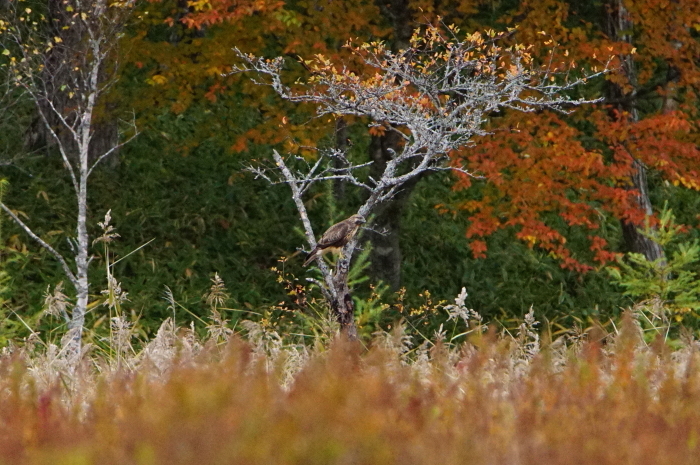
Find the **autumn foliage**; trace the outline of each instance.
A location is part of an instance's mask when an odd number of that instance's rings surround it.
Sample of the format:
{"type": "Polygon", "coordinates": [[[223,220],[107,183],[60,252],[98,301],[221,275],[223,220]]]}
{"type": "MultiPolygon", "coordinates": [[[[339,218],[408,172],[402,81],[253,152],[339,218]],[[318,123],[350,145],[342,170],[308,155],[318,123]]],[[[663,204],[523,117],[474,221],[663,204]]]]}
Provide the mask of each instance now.
{"type": "MultiPolygon", "coordinates": [[[[360,2],[333,2],[315,5],[310,2],[259,2],[205,1],[190,2],[190,12],[181,16],[181,23],[194,28],[226,23],[212,34],[235,42],[243,51],[256,53],[271,46],[282,56],[304,61],[320,53],[337,66],[362,72],[343,45],[349,38],[360,41],[378,38],[405,48],[409,35],[405,31],[427,22],[458,25],[465,30],[516,27],[515,42],[541,44],[532,52],[541,59],[568,66],[575,64],[595,70],[606,57],[614,57],[613,71],[604,82],[593,83],[579,95],[606,98],[598,104],[566,115],[544,111],[533,115],[506,111],[492,116],[487,126],[493,135],[476,140],[476,145],[454,153],[454,159],[485,179],[484,183],[465,176],[456,179],[455,190],[476,189],[477,195],[439,207],[442,211],[466,214],[471,223],[465,233],[476,258],[486,256],[488,237],[499,229],[511,229],[518,238],[560,260],[563,267],[585,272],[610,261],[617,255],[600,232],[601,223],[610,217],[642,227],[647,214],[635,199],[638,193],[629,181],[636,160],[674,186],[697,190],[700,185],[698,168],[696,96],[700,82],[698,34],[700,7],[694,0],[668,2],[659,0],[609,1],[597,6],[576,5],[560,0],[547,0],[539,2],[520,2],[511,9],[493,5],[491,19],[480,22],[473,18],[488,7],[480,1],[458,1],[441,7],[425,1],[407,1],[401,11],[360,2]],[[588,238],[590,253],[573,252],[567,242],[573,231],[588,238]],[[615,23],[624,20],[634,28],[615,35],[615,23]]],[[[239,137],[231,150],[245,150],[248,142],[287,142],[286,149],[317,144],[321,124],[282,124],[283,113],[272,104],[254,97],[264,119],[239,137]]],[[[226,45],[216,44],[217,52],[199,68],[230,66],[236,58],[226,62],[226,45]]],[[[211,87],[212,97],[228,85],[240,86],[247,95],[256,96],[262,91],[230,76],[225,87],[211,87]]],[[[381,127],[370,128],[373,136],[382,136],[381,127]]],[[[303,75],[303,68],[297,67],[294,72],[303,75]]]]}
{"type": "MultiPolygon", "coordinates": [[[[606,215],[640,226],[644,225],[645,213],[636,201],[637,191],[629,188],[634,159],[674,185],[698,190],[699,182],[696,114],[696,93],[700,84],[697,66],[688,57],[697,57],[700,51],[696,36],[698,8],[697,2],[625,2],[634,27],[632,43],[612,41],[601,28],[577,18],[575,9],[564,2],[547,1],[534,4],[524,3],[514,15],[519,18],[519,30],[534,37],[533,30],[546,30],[559,45],[562,59],[584,62],[609,53],[632,61],[638,72],[631,83],[622,60],[616,61],[617,72],[610,74],[608,81],[622,90],[618,101],[606,100],[595,106],[581,109],[569,117],[546,112],[525,118],[514,113],[492,120],[493,135],[479,141],[475,148],[462,151],[458,156],[477,172],[483,173],[488,182],[483,186],[481,198],[453,206],[468,211],[473,222],[467,230],[475,256],[483,256],[486,249],[484,238],[500,228],[514,227],[519,238],[561,259],[563,266],[582,271],[590,270],[593,263],[605,264],[615,256],[597,231],[606,215]],[[568,228],[579,228],[589,236],[591,257],[575,257],[567,247],[566,232],[552,224],[552,213],[562,219],[568,228]],[[620,101],[630,106],[642,118],[632,118],[620,101]]],[[[464,178],[457,183],[458,190],[472,186],[472,179],[464,178]]]]}

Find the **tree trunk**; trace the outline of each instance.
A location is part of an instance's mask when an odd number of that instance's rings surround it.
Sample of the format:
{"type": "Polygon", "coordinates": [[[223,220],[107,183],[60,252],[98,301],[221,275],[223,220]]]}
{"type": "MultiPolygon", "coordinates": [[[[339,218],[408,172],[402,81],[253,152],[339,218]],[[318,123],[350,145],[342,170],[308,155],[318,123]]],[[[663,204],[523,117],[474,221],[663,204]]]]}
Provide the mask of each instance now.
{"type": "MultiPolygon", "coordinates": [[[[643,254],[650,262],[664,257],[664,253],[660,245],[642,234],[638,226],[623,220],[621,221],[623,236],[628,249],[633,252],[643,254]]],[[[651,216],[653,213],[652,206],[649,197],[646,175],[646,168],[638,160],[634,160],[634,171],[632,175],[632,186],[639,194],[635,197],[640,208],[644,210],[646,216],[651,216]]]]}
{"type": "MultiPolygon", "coordinates": [[[[96,117],[92,124],[92,136],[89,149],[89,159],[92,164],[103,154],[119,144],[119,126],[117,118],[100,118],[96,117]]],[[[105,166],[112,171],[117,169],[120,163],[119,150],[114,150],[112,154],[101,162],[104,169],[105,166]]],[[[116,106],[113,102],[106,104],[105,113],[112,116],[115,112],[116,106]]]]}
{"type": "Polygon", "coordinates": [[[341,333],[346,335],[349,340],[353,341],[358,339],[358,333],[354,318],[354,303],[352,299],[348,285],[348,275],[350,267],[349,259],[340,259],[337,264],[335,273],[333,276],[333,285],[335,289],[336,295],[331,302],[331,309],[336,319],[341,324],[341,333]]]}
{"type": "MultiPolygon", "coordinates": [[[[372,244],[370,273],[374,280],[381,280],[388,284],[392,290],[399,290],[401,283],[401,266],[402,256],[400,246],[401,218],[408,200],[419,179],[415,179],[405,184],[392,200],[378,207],[373,229],[381,233],[370,232],[366,237],[372,244]]],[[[378,2],[378,6],[384,15],[392,22],[394,34],[394,42],[393,49],[398,50],[407,47],[413,31],[412,14],[407,0],[392,0],[388,2],[378,2]]],[[[384,136],[373,136],[370,146],[370,157],[374,161],[369,174],[375,179],[379,179],[392,155],[399,152],[400,137],[392,132],[387,132],[384,136]]]]}
{"type": "Polygon", "coordinates": [[[88,97],[88,107],[81,122],[77,140],[79,160],[79,189],[76,193],[77,209],[76,233],[77,239],[77,248],[74,252],[77,272],[76,274],[77,282],[75,286],[76,294],[76,303],[73,309],[69,328],[71,332],[67,349],[69,353],[80,355],[81,349],[81,341],[89,295],[89,278],[88,274],[89,262],[88,252],[89,240],[87,229],[87,183],[89,171],[89,150],[91,133],[90,133],[92,114],[92,109],[94,105],[94,93],[88,97]]]}
{"type": "MultiPolygon", "coordinates": [[[[617,109],[621,115],[625,112],[630,123],[634,124],[639,121],[639,115],[633,98],[624,99],[621,97],[633,97],[637,87],[636,69],[631,55],[620,56],[623,70],[633,88],[632,95],[625,95],[620,87],[611,83],[608,92],[610,99],[626,103],[618,103],[617,109]]],[[[607,31],[611,39],[625,42],[632,43],[631,31],[634,27],[622,0],[611,0],[606,6],[607,31]]],[[[625,242],[628,249],[632,252],[643,254],[650,262],[664,257],[664,253],[660,246],[640,232],[640,226],[622,220],[621,223],[625,242]]],[[[630,189],[635,189],[638,207],[644,211],[646,216],[651,216],[653,212],[649,194],[646,173],[646,168],[641,161],[633,158],[633,170],[630,181],[630,189]]]]}
{"type": "MultiPolygon", "coordinates": [[[[76,265],[77,271],[76,276],[77,280],[76,291],[76,303],[73,309],[69,328],[71,331],[70,340],[68,344],[68,352],[80,355],[81,349],[82,331],[84,326],[85,314],[87,309],[89,292],[89,283],[88,270],[89,266],[88,249],[89,241],[87,229],[87,171],[81,168],[80,190],[77,198],[78,208],[78,214],[76,230],[77,238],[76,265]]],[[[85,166],[87,164],[87,146],[80,158],[86,158],[85,166]]]]}
{"type": "MultiPolygon", "coordinates": [[[[367,238],[372,244],[370,273],[375,280],[380,280],[388,284],[393,291],[399,290],[401,283],[401,265],[402,257],[400,245],[401,218],[410,196],[422,176],[418,176],[404,184],[401,189],[392,200],[378,206],[376,210],[376,216],[373,226],[374,231],[368,232],[367,238]]],[[[374,137],[370,146],[370,152],[373,163],[370,170],[370,174],[374,179],[378,179],[384,171],[393,151],[399,151],[400,137],[395,133],[389,132],[381,137],[374,137]]]]}
{"type": "Polygon", "coordinates": [[[94,136],[93,119],[97,97],[101,64],[101,57],[95,55],[87,83],[89,87],[84,109],[75,139],[78,148],[79,168],[78,190],[76,196],[78,214],[76,223],[77,247],[75,257],[77,273],[76,294],[76,304],[73,310],[69,329],[73,331],[69,343],[69,351],[79,355],[81,351],[81,341],[89,295],[89,238],[87,228],[87,185],[90,172],[90,150],[92,137],[94,136]]]}

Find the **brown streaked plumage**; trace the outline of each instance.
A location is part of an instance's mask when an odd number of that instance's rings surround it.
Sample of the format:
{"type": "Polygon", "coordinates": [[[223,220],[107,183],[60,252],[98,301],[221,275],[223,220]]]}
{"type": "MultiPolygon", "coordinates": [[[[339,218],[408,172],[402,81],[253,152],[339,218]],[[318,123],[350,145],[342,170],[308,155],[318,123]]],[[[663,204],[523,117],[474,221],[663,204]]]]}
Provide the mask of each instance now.
{"type": "Polygon", "coordinates": [[[328,252],[332,252],[336,253],[352,239],[357,232],[361,224],[367,222],[362,215],[356,214],[332,226],[324,233],[314,249],[311,252],[303,265],[305,267],[316,258],[328,252]]]}

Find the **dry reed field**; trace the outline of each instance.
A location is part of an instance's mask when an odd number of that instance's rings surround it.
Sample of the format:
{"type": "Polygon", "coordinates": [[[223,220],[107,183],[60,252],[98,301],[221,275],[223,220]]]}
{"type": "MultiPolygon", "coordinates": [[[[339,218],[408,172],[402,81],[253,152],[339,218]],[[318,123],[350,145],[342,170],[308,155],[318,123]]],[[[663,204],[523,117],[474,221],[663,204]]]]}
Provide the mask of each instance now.
{"type": "Polygon", "coordinates": [[[499,335],[493,331],[475,332],[469,341],[458,346],[438,341],[414,344],[398,329],[391,334],[376,334],[370,344],[352,343],[341,338],[305,345],[286,343],[281,336],[249,321],[244,337],[211,326],[206,339],[166,321],[154,338],[137,350],[115,331],[111,341],[114,350],[86,352],[78,365],[69,364],[57,345],[39,343],[4,349],[0,366],[0,463],[8,464],[406,464],[698,464],[700,432],[700,344],[688,338],[679,349],[670,350],[662,340],[645,344],[638,324],[629,316],[611,335],[564,336],[547,345],[541,343],[531,314],[517,336],[499,335]]]}

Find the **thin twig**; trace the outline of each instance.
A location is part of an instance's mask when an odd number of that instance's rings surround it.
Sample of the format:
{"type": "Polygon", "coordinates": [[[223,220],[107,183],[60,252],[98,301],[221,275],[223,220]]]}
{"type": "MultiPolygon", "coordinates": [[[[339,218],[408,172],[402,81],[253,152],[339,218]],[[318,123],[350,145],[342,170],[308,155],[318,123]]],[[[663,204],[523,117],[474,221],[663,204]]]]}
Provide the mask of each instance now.
{"type": "Polygon", "coordinates": [[[77,285],[77,279],[65,260],[63,256],[59,253],[51,246],[38,236],[10,209],[2,202],[0,202],[0,207],[33,239],[56,258],[63,267],[64,272],[73,285],[77,285]]]}

